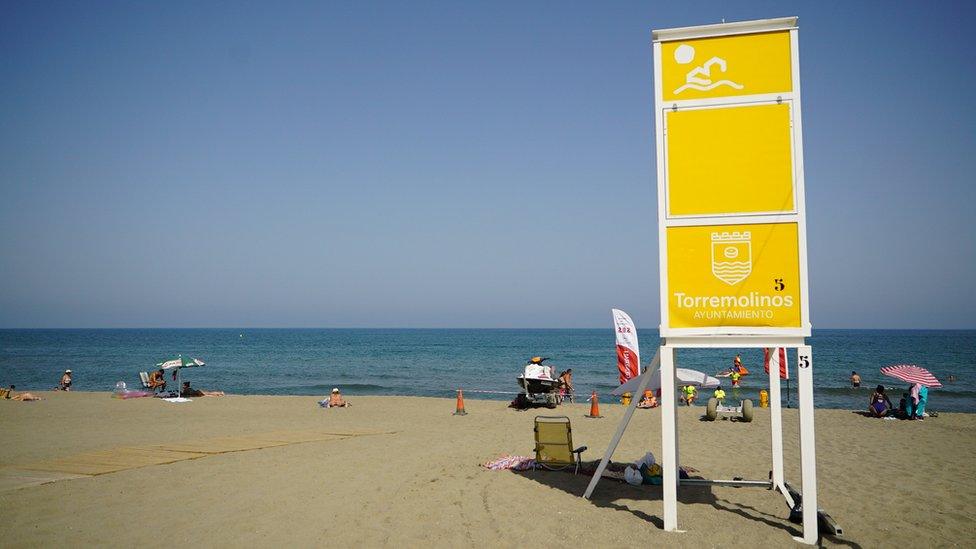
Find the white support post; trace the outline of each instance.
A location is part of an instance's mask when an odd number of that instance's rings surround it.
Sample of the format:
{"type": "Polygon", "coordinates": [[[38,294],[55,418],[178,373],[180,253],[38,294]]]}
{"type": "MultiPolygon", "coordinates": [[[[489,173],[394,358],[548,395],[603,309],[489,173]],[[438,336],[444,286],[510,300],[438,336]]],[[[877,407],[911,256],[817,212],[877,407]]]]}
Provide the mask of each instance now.
{"type": "Polygon", "coordinates": [[[814,420],[812,351],[810,346],[798,346],[797,361],[798,401],[800,424],[800,449],[801,467],[803,536],[795,540],[808,544],[816,544],[818,540],[818,511],[814,420]]]}
{"type": "MultiPolygon", "coordinates": [[[[604,471],[607,465],[611,459],[634,413],[639,402],[639,398],[633,398],[618,426],[617,430],[608,447],[596,471],[591,479],[585,492],[582,497],[586,499],[590,498],[604,471]]],[[[650,364],[641,376],[639,384],[635,394],[641,395],[660,365],[660,349],[655,355],[650,364]]]]}
{"type": "Polygon", "coordinates": [[[678,473],[676,422],[676,402],[674,354],[674,348],[666,344],[660,348],[661,357],[662,423],[662,458],[664,526],[664,531],[678,531],[677,520],[677,499],[678,473]]]}
{"type": "MultiPolygon", "coordinates": [[[[784,493],[784,472],[782,422],[782,410],[780,384],[780,377],[778,369],[770,367],[769,372],[769,381],[770,389],[769,393],[770,411],[772,466],[772,482],[777,489],[784,493]]],[[[777,352],[778,348],[771,348],[768,352],[773,353],[777,352]]]]}
{"type": "MultiPolygon", "coordinates": [[[[674,386],[670,394],[672,395],[671,399],[675,401],[674,430],[674,441],[675,455],[674,465],[676,476],[676,484],[680,487],[681,483],[680,474],[680,430],[678,426],[677,410],[679,409],[678,399],[675,392],[680,389],[676,374],[676,370],[678,366],[678,353],[676,348],[672,355],[672,363],[675,369],[675,374],[673,378],[674,382],[674,386]]],[[[665,395],[662,388],[662,399],[665,395]]]]}

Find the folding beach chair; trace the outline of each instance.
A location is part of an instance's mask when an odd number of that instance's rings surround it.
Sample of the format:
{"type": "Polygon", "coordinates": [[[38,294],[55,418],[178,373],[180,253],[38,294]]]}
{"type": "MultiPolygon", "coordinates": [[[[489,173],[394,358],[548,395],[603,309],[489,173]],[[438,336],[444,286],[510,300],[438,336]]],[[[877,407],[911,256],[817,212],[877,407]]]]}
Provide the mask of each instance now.
{"type": "Polygon", "coordinates": [[[559,470],[574,466],[574,474],[579,471],[581,454],[588,447],[584,446],[574,449],[573,445],[570,419],[565,416],[536,416],[534,425],[536,463],[541,467],[552,470],[559,470]]]}
{"type": "Polygon", "coordinates": [[[139,375],[141,383],[144,390],[150,391],[155,393],[159,391],[161,387],[152,387],[149,380],[149,376],[147,372],[140,372],[139,375]]]}

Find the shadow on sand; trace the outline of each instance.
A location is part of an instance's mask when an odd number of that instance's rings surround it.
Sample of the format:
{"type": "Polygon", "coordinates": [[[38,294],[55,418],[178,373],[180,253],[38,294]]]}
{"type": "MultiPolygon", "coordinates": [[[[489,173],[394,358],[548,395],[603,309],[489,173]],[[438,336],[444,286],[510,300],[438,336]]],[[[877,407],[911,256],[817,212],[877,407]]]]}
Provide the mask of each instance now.
{"type": "MultiPolygon", "coordinates": [[[[782,516],[768,514],[753,507],[719,498],[713,494],[712,486],[681,486],[678,491],[678,502],[688,505],[709,505],[718,510],[764,525],[780,529],[791,536],[802,536],[801,529],[785,520],[788,513],[784,502],[784,511],[782,516]]],[[[663,487],[654,485],[633,486],[616,480],[603,478],[589,501],[595,506],[629,513],[642,520],[653,523],[658,529],[663,529],[663,519],[617,501],[629,499],[659,500],[663,499],[663,487]]],[[[556,488],[578,497],[584,493],[591,477],[589,473],[572,474],[572,472],[535,470],[513,473],[551,488],[556,488]]],[[[857,543],[833,536],[821,534],[821,540],[825,539],[836,544],[846,545],[855,549],[861,549],[857,543]]],[[[757,488],[740,488],[754,490],[757,488]]],[[[782,497],[775,493],[775,497],[782,497]]]]}

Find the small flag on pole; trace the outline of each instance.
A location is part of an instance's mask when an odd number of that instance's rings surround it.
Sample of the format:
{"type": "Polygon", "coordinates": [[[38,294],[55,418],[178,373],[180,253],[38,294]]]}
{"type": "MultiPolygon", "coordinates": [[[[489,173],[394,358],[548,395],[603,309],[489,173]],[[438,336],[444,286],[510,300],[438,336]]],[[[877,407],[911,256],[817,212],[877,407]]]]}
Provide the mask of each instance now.
{"type": "Polygon", "coordinates": [[[764,369],[767,374],[769,373],[771,367],[776,368],[778,367],[781,379],[789,379],[788,370],[786,350],[785,348],[764,348],[764,369]]]}

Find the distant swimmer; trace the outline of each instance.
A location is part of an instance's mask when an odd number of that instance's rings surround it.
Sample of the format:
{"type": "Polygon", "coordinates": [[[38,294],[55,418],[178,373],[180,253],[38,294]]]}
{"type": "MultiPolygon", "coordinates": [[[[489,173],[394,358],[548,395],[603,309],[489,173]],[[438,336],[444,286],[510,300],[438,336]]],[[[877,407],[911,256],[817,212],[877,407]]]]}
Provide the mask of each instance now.
{"type": "Polygon", "coordinates": [[[850,377],[851,388],[856,388],[860,387],[861,383],[861,379],[859,375],[853,370],[850,377]]]}
{"type": "Polygon", "coordinates": [[[951,374],[948,377],[948,382],[955,382],[957,377],[951,374]]]}

